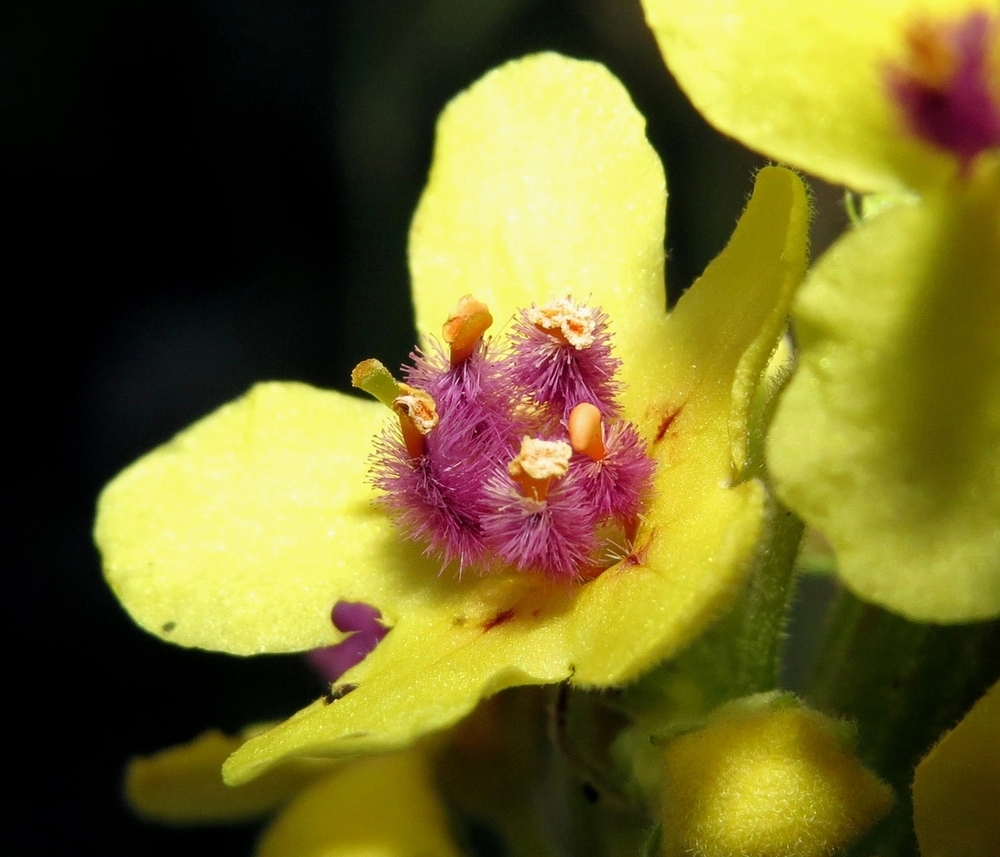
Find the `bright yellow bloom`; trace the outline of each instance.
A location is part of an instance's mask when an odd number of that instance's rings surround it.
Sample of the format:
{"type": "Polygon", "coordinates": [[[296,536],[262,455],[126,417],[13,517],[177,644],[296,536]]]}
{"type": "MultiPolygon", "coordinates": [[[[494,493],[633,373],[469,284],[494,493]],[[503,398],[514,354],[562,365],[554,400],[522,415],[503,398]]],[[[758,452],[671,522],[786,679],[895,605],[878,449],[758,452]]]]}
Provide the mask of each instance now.
{"type": "Polygon", "coordinates": [[[859,191],[903,195],[903,199],[844,236],[815,266],[794,307],[802,362],[777,410],[767,456],[780,496],[833,543],[843,580],[859,595],[919,621],[958,622],[1000,615],[1000,135],[1000,18],[995,5],[976,0],[849,0],[826,4],[773,0],[712,0],[702,3],[645,0],[646,13],[668,64],[697,107],[720,129],[770,156],[859,191]],[[932,114],[944,100],[952,113],[932,114]]]}
{"type": "Polygon", "coordinates": [[[502,572],[454,577],[400,538],[374,500],[365,474],[372,440],[387,417],[379,404],[298,384],[262,384],[127,469],[108,486],[100,501],[96,532],[108,580],[138,624],[169,641],[241,654],[306,650],[339,640],[328,618],[336,600],[359,601],[378,607],[391,630],[372,653],[343,677],[352,690],[331,702],[321,699],[281,725],[250,740],[226,764],[227,779],[242,783],[290,754],[348,754],[397,747],[460,720],[481,699],[509,686],[570,680],[583,687],[620,685],[676,651],[709,623],[739,588],[759,538],[765,501],[763,485],[744,475],[750,404],[804,268],[807,204],[801,181],[786,169],[764,169],[730,244],[667,318],[662,273],[666,189],[662,167],[644,135],[644,123],[619,83],[600,66],[544,53],[493,71],[448,105],[439,123],[432,174],[412,224],[410,258],[418,330],[437,331],[460,295],[472,291],[502,321],[519,307],[569,290],[609,313],[627,390],[620,396],[625,414],[650,442],[658,463],[654,495],[628,556],[587,584],[556,584],[537,575],[502,572]]]}
{"type": "Polygon", "coordinates": [[[715,711],[704,728],[680,736],[666,743],[663,755],[663,852],[666,857],[819,857],[835,854],[858,838],[890,810],[894,799],[890,788],[860,764],[844,740],[847,726],[771,694],[733,702],[715,711]]]}
{"type": "Polygon", "coordinates": [[[126,796],[134,811],[151,820],[173,824],[218,824],[275,814],[254,851],[257,857],[419,857],[430,855],[456,857],[459,853],[449,835],[447,817],[434,788],[432,772],[424,752],[414,749],[343,763],[328,760],[295,761],[279,766],[258,780],[236,788],[226,787],[219,772],[224,760],[242,741],[211,731],[188,744],[131,761],[126,780],[126,796]]]}
{"type": "Polygon", "coordinates": [[[1000,852],[1000,820],[997,816],[997,808],[1000,804],[1000,684],[995,684],[954,729],[947,733],[917,767],[913,786],[914,824],[922,857],[992,857],[1000,852]]]}

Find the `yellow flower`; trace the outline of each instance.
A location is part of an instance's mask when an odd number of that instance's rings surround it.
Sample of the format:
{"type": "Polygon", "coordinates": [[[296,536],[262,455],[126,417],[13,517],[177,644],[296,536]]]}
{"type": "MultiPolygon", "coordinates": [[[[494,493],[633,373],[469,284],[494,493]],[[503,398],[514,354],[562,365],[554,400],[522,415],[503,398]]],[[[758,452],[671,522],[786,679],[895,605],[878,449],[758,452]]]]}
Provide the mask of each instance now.
{"type": "Polygon", "coordinates": [[[434,788],[432,772],[425,754],[416,748],[345,763],[327,760],[293,761],[278,767],[252,783],[231,789],[222,782],[220,765],[242,742],[213,731],[204,734],[187,745],[170,748],[146,758],[132,759],[126,778],[126,798],[135,811],[149,820],[180,825],[222,824],[274,815],[255,849],[256,857],[364,857],[375,854],[387,857],[457,856],[459,852],[449,836],[447,817],[434,788]]]}
{"type": "Polygon", "coordinates": [[[826,535],[835,549],[842,578],[857,594],[916,620],[959,622],[1000,615],[1000,189],[1000,14],[979,0],[854,0],[820,5],[780,0],[715,0],[698,4],[645,0],[646,15],[668,64],[695,104],[720,129],[768,155],[859,191],[897,195],[896,201],[845,236],[818,262],[797,298],[794,314],[802,362],[777,410],[767,455],[780,497],[826,535]]]}
{"type": "Polygon", "coordinates": [[[244,744],[225,766],[228,781],[244,782],[290,754],[348,754],[397,747],[460,720],[481,699],[509,686],[569,681],[585,687],[620,685],[674,652],[707,625],[738,589],[759,538],[765,499],[763,485],[744,475],[751,398],[783,327],[792,294],[804,268],[807,202],[798,177],[778,167],[764,170],[730,244],[667,318],[662,274],[666,188],[662,167],[644,136],[644,123],[619,83],[600,65],[544,54],[511,63],[488,74],[449,105],[439,121],[433,169],[412,225],[410,255],[417,328],[437,331],[460,294],[473,291],[501,321],[535,300],[571,290],[609,313],[623,367],[623,411],[640,429],[658,463],[654,494],[628,556],[587,584],[552,583],[541,576],[504,571],[456,578],[399,536],[374,500],[366,474],[369,452],[387,411],[376,403],[292,383],[265,384],[206,418],[127,469],[108,486],[100,500],[96,530],[108,581],[140,626],[176,643],[242,654],[306,650],[338,641],[329,613],[338,600],[365,602],[379,609],[391,631],[330,696],[244,744]]]}
{"type": "Polygon", "coordinates": [[[997,817],[997,807],[1000,803],[1000,683],[994,685],[953,730],[945,734],[917,767],[913,785],[914,823],[922,857],[989,857],[1000,853],[1000,822],[997,817]]]}

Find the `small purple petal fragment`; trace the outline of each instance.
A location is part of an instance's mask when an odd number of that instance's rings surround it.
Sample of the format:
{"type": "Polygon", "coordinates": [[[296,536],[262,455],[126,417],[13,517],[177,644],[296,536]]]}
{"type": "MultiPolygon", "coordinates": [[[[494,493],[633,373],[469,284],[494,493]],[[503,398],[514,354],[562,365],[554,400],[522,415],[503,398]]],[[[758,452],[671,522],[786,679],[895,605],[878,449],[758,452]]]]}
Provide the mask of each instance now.
{"type": "Polygon", "coordinates": [[[356,602],[338,601],[332,609],[331,618],[334,626],[343,633],[356,632],[371,634],[380,634],[379,639],[385,634],[386,630],[380,623],[382,616],[381,612],[372,606],[363,602],[356,602]]]}
{"type": "Polygon", "coordinates": [[[912,28],[908,35],[916,69],[893,66],[886,71],[887,87],[902,111],[904,120],[912,133],[930,144],[955,154],[965,170],[977,155],[986,150],[1000,146],[1000,82],[996,68],[991,66],[990,51],[1000,34],[1000,23],[980,9],[953,25],[920,23],[912,28]],[[932,80],[942,53],[952,62],[943,80],[932,80]]]}
{"type": "Polygon", "coordinates": [[[373,650],[389,631],[381,622],[381,612],[370,605],[360,602],[337,601],[332,611],[331,617],[336,629],[351,635],[336,645],[317,648],[306,653],[305,657],[310,666],[328,682],[334,682],[345,672],[362,661],[373,650]]]}

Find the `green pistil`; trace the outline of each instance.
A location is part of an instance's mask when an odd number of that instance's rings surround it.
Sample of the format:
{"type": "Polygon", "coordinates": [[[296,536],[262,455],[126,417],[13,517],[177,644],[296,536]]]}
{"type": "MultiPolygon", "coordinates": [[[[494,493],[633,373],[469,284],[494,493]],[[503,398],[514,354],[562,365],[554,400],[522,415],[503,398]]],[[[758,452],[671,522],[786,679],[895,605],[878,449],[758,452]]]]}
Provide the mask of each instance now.
{"type": "Polygon", "coordinates": [[[400,386],[386,367],[379,361],[375,359],[368,359],[358,364],[351,373],[352,385],[365,391],[390,409],[394,408],[394,402],[401,395],[400,386]]]}

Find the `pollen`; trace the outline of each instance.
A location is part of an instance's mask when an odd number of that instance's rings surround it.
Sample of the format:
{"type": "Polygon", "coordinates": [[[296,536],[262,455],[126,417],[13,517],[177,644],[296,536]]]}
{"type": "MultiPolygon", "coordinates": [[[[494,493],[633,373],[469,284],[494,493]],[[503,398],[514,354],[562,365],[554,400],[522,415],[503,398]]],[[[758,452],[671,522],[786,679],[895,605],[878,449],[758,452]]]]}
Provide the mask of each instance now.
{"type": "Polygon", "coordinates": [[[427,450],[426,437],[439,423],[435,402],[431,396],[424,391],[405,384],[399,384],[401,394],[392,401],[392,409],[399,417],[399,423],[404,443],[411,459],[419,459],[424,456],[427,450]]]}
{"type": "Polygon", "coordinates": [[[438,425],[439,419],[434,399],[424,391],[401,383],[400,390],[404,395],[397,396],[393,402],[393,410],[409,419],[420,433],[425,436],[438,425]]]}
{"type": "Polygon", "coordinates": [[[540,308],[534,306],[527,310],[527,319],[540,330],[560,338],[578,351],[593,345],[595,328],[597,323],[592,309],[575,303],[569,297],[555,300],[540,308]]]}

